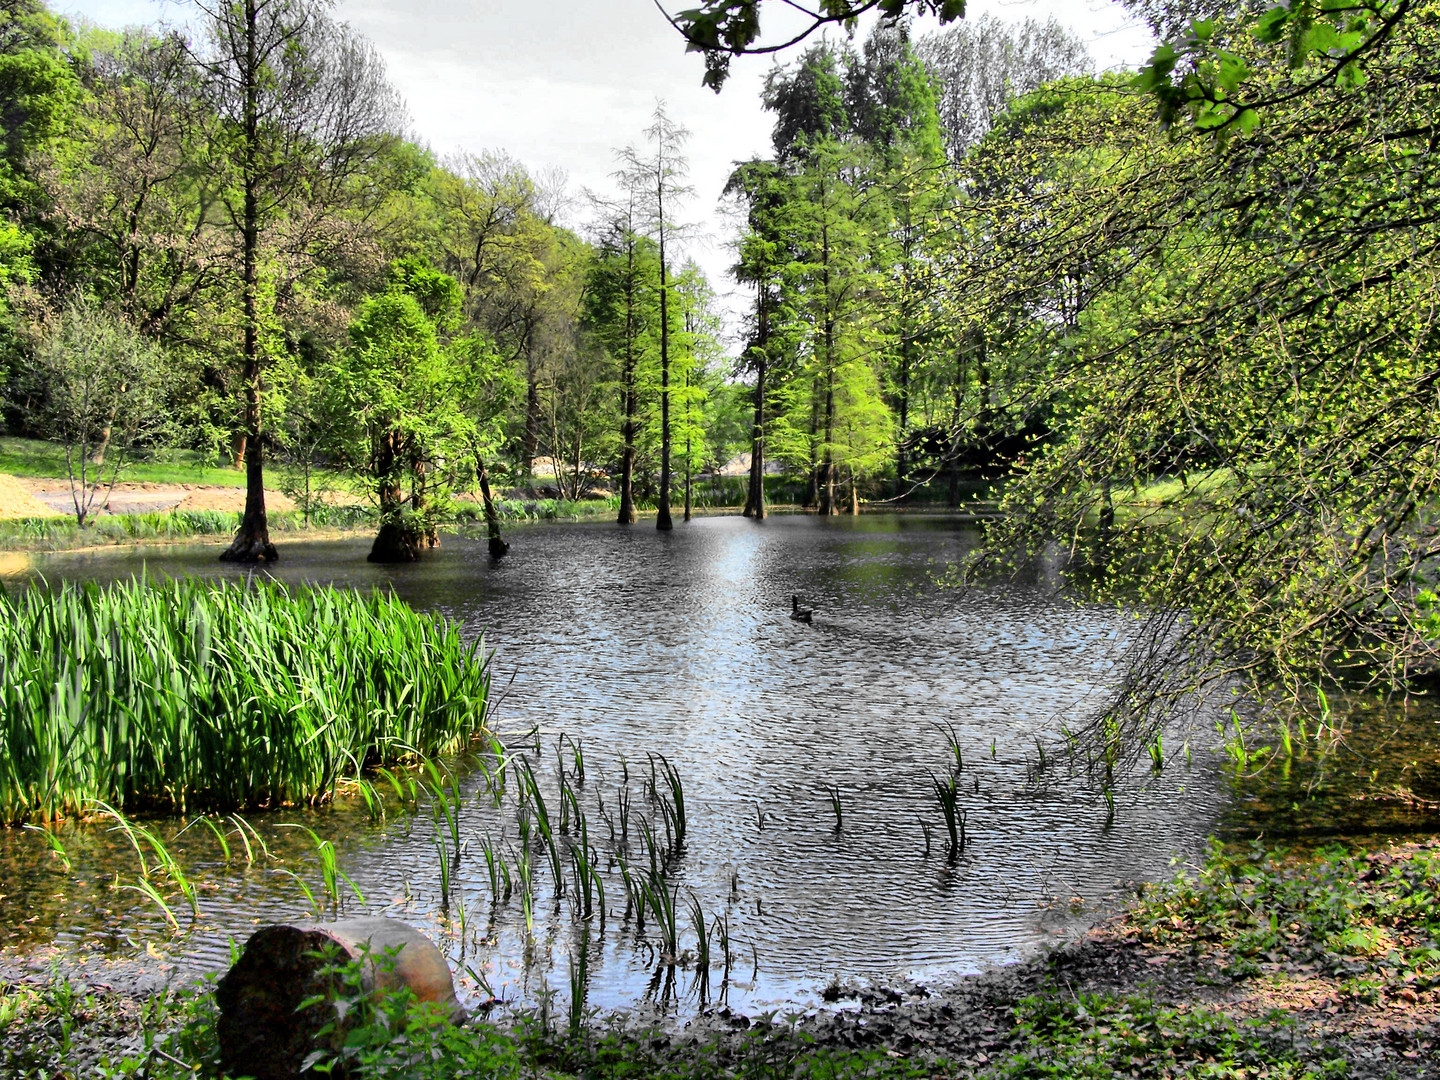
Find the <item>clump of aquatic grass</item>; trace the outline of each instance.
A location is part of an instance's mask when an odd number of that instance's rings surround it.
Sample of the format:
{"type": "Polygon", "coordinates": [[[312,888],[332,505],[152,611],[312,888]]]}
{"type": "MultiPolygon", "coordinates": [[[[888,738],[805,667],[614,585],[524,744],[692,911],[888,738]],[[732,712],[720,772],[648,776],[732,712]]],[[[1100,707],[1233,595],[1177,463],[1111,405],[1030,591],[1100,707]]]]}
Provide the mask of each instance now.
{"type": "Polygon", "coordinates": [[[651,756],[651,778],[649,783],[650,795],[659,812],[666,829],[667,841],[664,850],[664,856],[666,863],[679,856],[683,847],[687,829],[687,819],[683,787],[678,771],[663,755],[655,754],[651,756]],[[655,765],[659,761],[659,779],[663,781],[663,789],[657,781],[655,765]]]}
{"type": "Polygon", "coordinates": [[[570,1038],[578,1038],[586,1018],[585,1003],[589,979],[589,928],[587,924],[582,929],[580,939],[572,950],[569,959],[569,971],[570,993],[568,1024],[570,1038]]]}
{"type": "Polygon", "coordinates": [[[647,880],[641,882],[641,888],[661,938],[661,952],[667,962],[672,963],[679,958],[679,930],[677,904],[679,885],[669,886],[663,875],[652,871],[647,880]]]}
{"type": "MultiPolygon", "coordinates": [[[[605,498],[576,501],[551,498],[498,498],[494,500],[497,513],[502,520],[517,521],[537,521],[578,520],[582,518],[608,515],[619,507],[619,496],[610,496],[605,498]]],[[[463,520],[467,515],[457,515],[457,523],[463,520]]]]}
{"type": "Polygon", "coordinates": [[[709,973],[711,965],[711,941],[708,921],[700,901],[692,891],[689,896],[689,908],[696,939],[695,969],[696,973],[695,985],[699,1001],[703,1006],[709,999],[709,973]]]}
{"type": "Polygon", "coordinates": [[[826,794],[835,819],[834,831],[838,833],[842,830],[843,822],[842,804],[838,785],[822,785],[826,794]]]}
{"type": "MultiPolygon", "coordinates": [[[[342,894],[341,883],[348,885],[360,903],[364,904],[363,893],[351,878],[339,869],[337,852],[332,842],[319,836],[311,829],[301,824],[287,824],[281,827],[294,828],[303,831],[311,839],[319,866],[324,890],[331,907],[332,916],[338,917],[342,907],[342,894]]],[[[313,893],[307,890],[307,896],[313,904],[315,899],[313,893]]]]}
{"type": "Polygon", "coordinates": [[[125,835],[135,852],[140,870],[135,884],[119,887],[138,892],[157,906],[173,929],[178,931],[179,923],[172,908],[156,885],[156,881],[167,879],[176,885],[190,908],[192,919],[199,916],[198,892],[194,883],[189,880],[164,842],[151,830],[126,818],[124,814],[110,805],[100,802],[93,808],[98,814],[115,822],[114,829],[125,835]],[[147,861],[147,848],[152,858],[147,861]]]}
{"type": "Polygon", "coordinates": [[[934,726],[942,733],[946,741],[947,747],[953,759],[953,770],[957,776],[963,772],[964,762],[958,736],[952,724],[947,720],[943,725],[937,722],[934,726]]]}
{"type": "MultiPolygon", "coordinates": [[[[949,859],[953,862],[959,854],[963,852],[967,842],[965,831],[966,819],[966,811],[959,805],[957,781],[953,774],[948,774],[943,780],[931,774],[931,778],[935,796],[945,822],[949,838],[949,859]]],[[[928,850],[928,829],[927,831],[927,852],[928,850]]]]}
{"type": "MultiPolygon", "coordinates": [[[[1157,732],[1152,741],[1146,745],[1151,758],[1153,773],[1158,774],[1163,771],[1165,760],[1161,734],[1157,732]]],[[[1288,749],[1288,727],[1286,731],[1288,749]]]]}
{"type": "Polygon", "coordinates": [[[176,511],[100,516],[81,526],[71,517],[22,519],[0,523],[0,549],[57,549],[127,543],[139,540],[181,540],[195,537],[231,534],[237,527],[240,515],[232,512],[200,510],[194,511],[176,511]]]}
{"type": "Polygon", "coordinates": [[[290,591],[276,584],[206,583],[186,580],[155,584],[139,581],[103,588],[90,584],[0,596],[0,821],[55,820],[100,801],[121,809],[260,806],[328,800],[339,780],[366,765],[459,751],[482,725],[490,680],[478,645],[463,642],[455,626],[416,612],[394,596],[328,589],[290,591]]]}

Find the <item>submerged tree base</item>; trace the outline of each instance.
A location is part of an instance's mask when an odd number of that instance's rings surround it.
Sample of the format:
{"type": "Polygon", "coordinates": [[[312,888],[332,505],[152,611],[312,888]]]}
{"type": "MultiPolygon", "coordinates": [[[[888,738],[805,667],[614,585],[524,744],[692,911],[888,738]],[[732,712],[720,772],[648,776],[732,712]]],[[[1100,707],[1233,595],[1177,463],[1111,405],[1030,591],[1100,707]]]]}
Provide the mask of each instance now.
{"type": "Polygon", "coordinates": [[[263,525],[257,526],[243,522],[231,544],[219,555],[220,561],[240,563],[245,564],[275,562],[278,558],[278,552],[268,535],[268,529],[263,525]]]}
{"type": "Polygon", "coordinates": [[[391,564],[413,563],[419,560],[424,539],[420,534],[399,524],[388,522],[382,525],[367,556],[367,561],[374,563],[391,564]]]}

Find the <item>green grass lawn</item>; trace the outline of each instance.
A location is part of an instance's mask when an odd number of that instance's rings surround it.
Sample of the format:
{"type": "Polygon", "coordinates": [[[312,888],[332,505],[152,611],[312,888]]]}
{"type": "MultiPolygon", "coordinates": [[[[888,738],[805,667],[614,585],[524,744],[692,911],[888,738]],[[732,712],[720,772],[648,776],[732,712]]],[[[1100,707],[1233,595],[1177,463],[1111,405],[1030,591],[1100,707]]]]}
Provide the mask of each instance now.
{"type": "Polygon", "coordinates": [[[1188,485],[1183,483],[1179,477],[1168,475],[1158,476],[1149,484],[1141,488],[1139,494],[1128,498],[1117,497],[1117,503],[1127,502],[1135,505],[1148,506],[1160,506],[1174,501],[1189,491],[1196,491],[1207,494],[1233,484],[1233,477],[1229,469],[1216,469],[1207,471],[1192,473],[1187,477],[1188,485]]]}
{"type": "MultiPolygon", "coordinates": [[[[245,472],[226,466],[218,466],[195,451],[170,451],[160,458],[149,460],[137,460],[122,471],[121,481],[244,487],[245,472]]],[[[51,477],[64,478],[68,476],[64,447],[57,443],[36,440],[9,437],[0,439],[0,473],[21,477],[44,478],[51,477]]],[[[104,479],[110,478],[107,468],[104,479]]]]}

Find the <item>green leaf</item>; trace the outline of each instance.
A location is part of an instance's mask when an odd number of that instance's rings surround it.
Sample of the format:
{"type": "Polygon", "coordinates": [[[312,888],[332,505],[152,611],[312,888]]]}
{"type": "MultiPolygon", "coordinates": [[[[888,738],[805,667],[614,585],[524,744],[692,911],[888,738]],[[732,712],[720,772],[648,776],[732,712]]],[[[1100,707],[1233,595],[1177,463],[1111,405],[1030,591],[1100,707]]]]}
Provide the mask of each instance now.
{"type": "Polygon", "coordinates": [[[1256,20],[1252,33],[1258,40],[1268,43],[1275,43],[1282,39],[1287,31],[1292,13],[1288,6],[1277,6],[1264,13],[1256,20]]]}

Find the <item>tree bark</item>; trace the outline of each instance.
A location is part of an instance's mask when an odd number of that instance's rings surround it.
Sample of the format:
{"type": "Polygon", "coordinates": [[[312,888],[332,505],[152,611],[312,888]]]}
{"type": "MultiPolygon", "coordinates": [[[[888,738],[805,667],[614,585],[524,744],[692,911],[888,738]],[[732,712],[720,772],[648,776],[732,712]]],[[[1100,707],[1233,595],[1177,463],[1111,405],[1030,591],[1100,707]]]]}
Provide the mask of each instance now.
{"type": "Polygon", "coordinates": [[[907,330],[901,341],[898,398],[898,435],[896,445],[896,483],[894,494],[897,499],[903,497],[907,490],[908,464],[906,441],[909,423],[911,351],[911,339],[907,330]]]}
{"type": "MultiPolygon", "coordinates": [[[[220,560],[240,563],[273,562],[278,558],[278,552],[269,539],[264,493],[262,442],[257,436],[247,440],[246,457],[246,501],[239,528],[231,544],[220,556],[220,560]]],[[[246,416],[255,416],[258,427],[259,401],[256,393],[253,407],[247,403],[246,416]]]]}
{"type": "Polygon", "coordinates": [[[487,528],[489,554],[495,558],[500,558],[509,551],[509,543],[502,539],[499,518],[494,502],[488,478],[488,472],[483,458],[477,452],[475,459],[478,481],[481,491],[484,516],[487,528]]]}
{"type": "Polygon", "coordinates": [[[1108,558],[1114,532],[1115,513],[1110,479],[1108,477],[1101,481],[1101,503],[1098,524],[1098,530],[1101,559],[1108,558]]]}
{"type": "Polygon", "coordinates": [[[821,457],[820,498],[819,513],[825,517],[840,513],[836,504],[836,468],[833,458],[833,447],[835,408],[833,350],[833,324],[827,323],[826,329],[827,353],[830,361],[827,365],[824,416],[824,444],[821,457]]]}
{"type": "Polygon", "coordinates": [[[415,532],[417,547],[435,548],[440,544],[438,530],[433,520],[427,519],[425,512],[428,501],[428,469],[424,461],[416,461],[412,463],[411,482],[411,505],[417,522],[423,522],[422,526],[415,532]]]}
{"type": "Polygon", "coordinates": [[[692,442],[689,389],[690,385],[689,372],[687,369],[685,380],[686,397],[685,395],[686,424],[683,521],[689,523],[692,519],[692,457],[693,451],[692,442]]]}
{"type": "Polygon", "coordinates": [[[912,201],[909,197],[902,199],[902,247],[900,261],[901,289],[900,312],[900,354],[897,411],[896,474],[895,498],[899,499],[906,495],[909,466],[907,447],[915,330],[914,293],[915,233],[912,201]]]}
{"type": "Polygon", "coordinates": [[[617,523],[624,525],[635,524],[637,517],[634,501],[634,469],[636,454],[636,418],[638,403],[635,382],[635,241],[632,233],[627,242],[626,311],[625,345],[626,351],[622,373],[622,388],[624,411],[622,427],[622,447],[619,509],[617,523]]]}
{"type": "Polygon", "coordinates": [[[756,347],[755,371],[757,376],[753,414],[751,459],[747,494],[742,514],[762,521],[766,515],[763,481],[764,475],[764,407],[766,387],[769,327],[768,293],[762,281],[758,299],[759,331],[756,347]]]}
{"type": "Polygon", "coordinates": [[[539,437],[541,406],[538,385],[538,374],[530,357],[527,354],[527,383],[525,424],[522,445],[522,465],[526,477],[533,477],[533,472],[539,437]]]}
{"type": "Polygon", "coordinates": [[[817,442],[820,422],[819,403],[816,394],[816,389],[812,384],[811,395],[811,404],[808,442],[810,453],[810,459],[808,463],[807,478],[803,507],[818,507],[819,495],[820,463],[818,459],[819,446],[817,442]]]}
{"type": "Polygon", "coordinates": [[[660,269],[661,374],[661,391],[662,425],[660,486],[657,502],[657,530],[666,531],[673,529],[670,509],[671,451],[669,368],[668,286],[665,253],[663,207],[663,182],[658,186],[661,194],[659,257],[660,269]]]}
{"type": "Polygon", "coordinates": [[[220,555],[221,560],[244,563],[273,561],[279,556],[269,537],[264,488],[261,401],[261,361],[258,337],[259,159],[258,85],[261,63],[258,53],[257,0],[244,0],[245,40],[242,165],[244,188],[242,219],[242,277],[243,331],[242,354],[245,397],[241,434],[245,441],[246,501],[239,529],[230,546],[220,555]]]}
{"type": "Polygon", "coordinates": [[[956,349],[956,365],[952,395],[952,411],[951,432],[948,468],[949,478],[948,505],[953,508],[959,506],[960,492],[961,418],[965,390],[966,358],[966,349],[962,347],[956,349]]]}
{"type": "Polygon", "coordinates": [[[377,491],[381,524],[366,561],[377,563],[401,563],[417,561],[420,557],[419,544],[421,539],[410,526],[405,523],[403,515],[403,491],[397,466],[401,458],[398,433],[391,431],[381,436],[376,456],[377,491]]]}
{"type": "Polygon", "coordinates": [[[833,444],[835,411],[834,390],[835,364],[835,320],[833,304],[830,255],[831,251],[828,224],[822,224],[822,285],[826,308],[823,330],[826,381],[824,413],[824,441],[821,457],[821,475],[818,479],[819,495],[819,512],[823,517],[839,513],[835,501],[835,468],[833,460],[833,444]]]}

